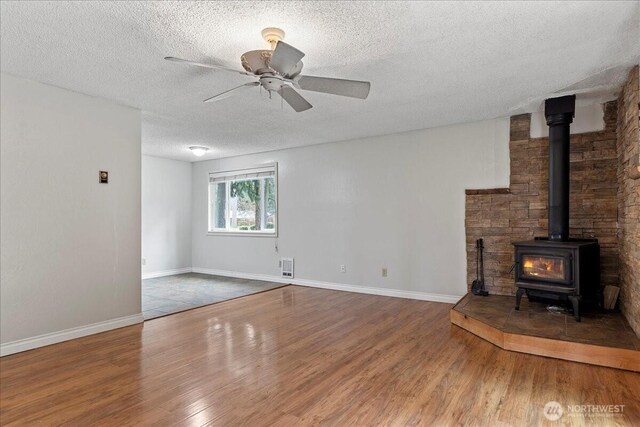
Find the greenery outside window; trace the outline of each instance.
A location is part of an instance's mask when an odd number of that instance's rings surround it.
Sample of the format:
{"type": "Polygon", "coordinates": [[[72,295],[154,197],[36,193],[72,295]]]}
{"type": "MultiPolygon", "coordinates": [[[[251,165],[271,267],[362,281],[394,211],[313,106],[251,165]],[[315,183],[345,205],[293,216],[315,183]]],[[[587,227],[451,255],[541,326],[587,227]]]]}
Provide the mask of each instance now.
{"type": "Polygon", "coordinates": [[[266,166],[241,170],[209,173],[209,221],[208,232],[213,233],[227,233],[253,235],[267,235],[275,236],[277,232],[277,164],[273,164],[266,166]]]}

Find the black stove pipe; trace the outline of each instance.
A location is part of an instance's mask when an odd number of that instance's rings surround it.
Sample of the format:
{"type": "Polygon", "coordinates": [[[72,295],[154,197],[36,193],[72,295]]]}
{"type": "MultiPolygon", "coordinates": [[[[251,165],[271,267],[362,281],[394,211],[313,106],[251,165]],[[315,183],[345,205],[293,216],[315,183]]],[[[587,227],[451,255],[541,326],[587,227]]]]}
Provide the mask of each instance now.
{"type": "Polygon", "coordinates": [[[549,180],[548,203],[548,238],[552,241],[567,241],[569,237],[569,227],[570,161],[570,124],[572,123],[575,111],[575,95],[549,99],[545,100],[545,113],[547,124],[549,128],[549,180]]]}

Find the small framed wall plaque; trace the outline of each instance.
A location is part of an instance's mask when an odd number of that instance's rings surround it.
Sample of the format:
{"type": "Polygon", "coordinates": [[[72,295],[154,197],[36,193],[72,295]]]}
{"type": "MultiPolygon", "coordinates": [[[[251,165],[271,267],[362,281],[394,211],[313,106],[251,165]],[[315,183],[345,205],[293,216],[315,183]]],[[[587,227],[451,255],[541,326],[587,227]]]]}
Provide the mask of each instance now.
{"type": "Polygon", "coordinates": [[[108,171],[99,171],[99,183],[103,184],[107,184],[108,182],[108,171]]]}

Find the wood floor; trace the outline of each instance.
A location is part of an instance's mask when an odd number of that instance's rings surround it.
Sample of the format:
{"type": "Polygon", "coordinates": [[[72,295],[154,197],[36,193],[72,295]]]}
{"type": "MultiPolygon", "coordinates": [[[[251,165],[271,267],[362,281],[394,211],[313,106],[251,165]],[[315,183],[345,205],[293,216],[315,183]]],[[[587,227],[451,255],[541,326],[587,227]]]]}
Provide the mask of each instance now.
{"type": "Polygon", "coordinates": [[[564,405],[625,405],[623,415],[606,418],[586,418],[565,413],[562,423],[581,425],[587,422],[640,425],[640,374],[631,372],[505,351],[449,323],[448,313],[452,305],[290,286],[153,320],[137,325],[6,357],[0,359],[0,425],[219,425],[223,426],[298,425],[537,425],[546,423],[542,410],[545,403],[554,399],[564,405]]]}

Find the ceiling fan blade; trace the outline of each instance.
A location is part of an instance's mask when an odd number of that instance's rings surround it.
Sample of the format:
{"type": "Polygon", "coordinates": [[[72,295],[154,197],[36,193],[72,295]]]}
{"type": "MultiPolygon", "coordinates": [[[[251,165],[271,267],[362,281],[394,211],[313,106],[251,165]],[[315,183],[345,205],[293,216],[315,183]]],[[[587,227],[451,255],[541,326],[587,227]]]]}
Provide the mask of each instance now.
{"type": "Polygon", "coordinates": [[[169,61],[182,63],[195,66],[213,69],[220,70],[228,71],[245,75],[254,76],[246,72],[236,70],[217,65],[211,64],[202,63],[188,60],[172,57],[165,57],[164,59],[169,61]]]}
{"type": "Polygon", "coordinates": [[[279,92],[278,92],[287,103],[297,112],[301,112],[312,108],[311,104],[297,92],[289,86],[282,86],[279,92]]]}
{"type": "Polygon", "coordinates": [[[275,49],[272,54],[269,66],[283,76],[288,75],[305,55],[305,54],[287,43],[280,41],[277,44],[275,49]]]}
{"type": "Polygon", "coordinates": [[[204,102],[213,102],[221,100],[229,97],[233,95],[233,92],[243,88],[259,86],[261,84],[258,82],[250,82],[234,88],[228,90],[209,98],[203,101],[204,102]]]}
{"type": "Polygon", "coordinates": [[[302,75],[297,80],[297,84],[299,85],[300,89],[337,95],[362,99],[366,99],[370,90],[370,82],[340,79],[320,77],[302,75]]]}
{"type": "Polygon", "coordinates": [[[293,79],[301,73],[303,66],[304,65],[302,61],[299,61],[284,77],[288,79],[293,79]]]}

